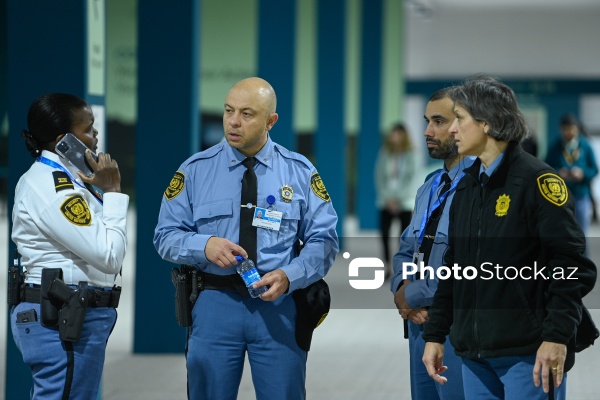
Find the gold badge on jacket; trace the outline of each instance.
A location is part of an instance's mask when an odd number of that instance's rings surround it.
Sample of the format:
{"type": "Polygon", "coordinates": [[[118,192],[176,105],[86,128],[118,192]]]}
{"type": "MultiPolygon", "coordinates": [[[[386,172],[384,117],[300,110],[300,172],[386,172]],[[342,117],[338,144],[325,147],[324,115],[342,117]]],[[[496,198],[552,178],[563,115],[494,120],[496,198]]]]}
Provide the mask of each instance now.
{"type": "Polygon", "coordinates": [[[78,226],[87,226],[91,225],[92,220],[90,211],[86,201],[81,195],[76,195],[71,197],[64,201],[60,208],[63,215],[72,223],[78,226]]]}
{"type": "Polygon", "coordinates": [[[330,202],[330,197],[320,176],[318,172],[314,172],[311,177],[310,185],[312,190],[318,197],[327,202],[330,202]]]}
{"type": "Polygon", "coordinates": [[[560,206],[564,205],[568,199],[568,191],[565,182],[557,175],[553,173],[547,173],[540,175],[537,179],[538,187],[543,197],[551,203],[560,206]]]}
{"type": "Polygon", "coordinates": [[[283,201],[286,202],[291,202],[293,197],[293,191],[292,187],[288,185],[284,185],[281,189],[281,193],[283,201]]]}
{"type": "Polygon", "coordinates": [[[184,174],[179,171],[177,171],[174,176],[170,182],[169,187],[165,190],[164,194],[167,200],[171,200],[179,195],[182,191],[184,187],[184,181],[185,177],[184,174]]]}
{"type": "Polygon", "coordinates": [[[497,199],[496,204],[496,210],[495,215],[501,217],[507,215],[508,210],[510,205],[510,198],[508,195],[504,194],[497,199]]]}

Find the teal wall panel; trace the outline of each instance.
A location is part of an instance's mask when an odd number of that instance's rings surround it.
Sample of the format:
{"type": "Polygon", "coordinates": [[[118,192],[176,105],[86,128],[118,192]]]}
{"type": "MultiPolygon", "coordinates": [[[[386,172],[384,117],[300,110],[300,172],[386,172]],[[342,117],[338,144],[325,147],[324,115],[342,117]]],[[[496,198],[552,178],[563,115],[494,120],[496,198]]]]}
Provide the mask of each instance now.
{"type": "Polygon", "coordinates": [[[136,171],[135,184],[137,220],[134,339],[133,349],[135,353],[161,353],[184,352],[186,331],[177,325],[174,312],[174,288],[170,279],[171,268],[176,266],[161,259],[154,248],[153,239],[162,196],[179,165],[200,148],[198,104],[199,70],[199,40],[200,0],[167,3],[159,0],[145,0],[138,3],[138,118],[135,143],[135,159],[136,171]]]}

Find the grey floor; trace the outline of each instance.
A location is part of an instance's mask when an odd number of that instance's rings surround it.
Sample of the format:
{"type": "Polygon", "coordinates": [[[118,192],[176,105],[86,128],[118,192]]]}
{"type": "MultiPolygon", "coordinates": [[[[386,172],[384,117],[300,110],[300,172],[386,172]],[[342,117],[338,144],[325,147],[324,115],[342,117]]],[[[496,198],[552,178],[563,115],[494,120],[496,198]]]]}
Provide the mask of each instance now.
{"type": "MultiPolygon", "coordinates": [[[[345,241],[339,256],[327,279],[331,289],[333,300],[332,309],[327,319],[315,332],[312,347],[308,359],[306,388],[308,399],[358,400],[371,399],[409,399],[407,340],[402,339],[402,320],[394,309],[391,295],[386,285],[380,289],[361,292],[351,289],[348,280],[348,263],[355,257],[380,256],[375,232],[363,232],[353,229],[354,221],[348,220],[346,226],[345,241]],[[344,252],[350,253],[348,260],[341,256],[344,252]]],[[[130,249],[124,265],[123,292],[117,325],[109,341],[103,379],[102,398],[106,400],[157,400],[186,398],[186,373],[183,355],[132,355],[133,297],[135,233],[135,213],[131,211],[129,242],[130,249]]],[[[596,367],[600,354],[598,345],[579,354],[574,369],[569,373],[568,384],[569,399],[600,399],[600,380],[596,367]]],[[[0,376],[0,398],[3,397],[5,386],[6,307],[0,307],[0,376]]],[[[0,204],[0,260],[7,260],[7,213],[0,204]]],[[[238,399],[255,399],[249,368],[246,364],[238,399]]],[[[597,300],[593,300],[594,306],[590,306],[595,322],[600,323],[600,308],[597,300]]],[[[592,256],[600,266],[600,248],[592,246],[592,256]]],[[[595,225],[591,236],[600,238],[600,226],[595,225]]],[[[0,292],[0,304],[6,304],[6,293],[3,288],[0,292]]],[[[0,287],[5,288],[6,273],[0,275],[0,287]]],[[[592,294],[598,300],[600,291],[597,287],[592,294]]]]}

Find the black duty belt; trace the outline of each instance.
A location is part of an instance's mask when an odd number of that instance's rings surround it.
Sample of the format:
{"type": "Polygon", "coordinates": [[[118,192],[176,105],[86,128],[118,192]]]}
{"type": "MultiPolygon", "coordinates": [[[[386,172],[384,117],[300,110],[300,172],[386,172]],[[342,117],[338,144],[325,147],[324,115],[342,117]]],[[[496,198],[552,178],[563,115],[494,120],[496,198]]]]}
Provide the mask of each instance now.
{"type": "Polygon", "coordinates": [[[222,275],[218,275],[201,272],[198,275],[198,288],[201,290],[205,289],[208,290],[227,290],[236,291],[243,296],[248,296],[248,291],[240,275],[238,274],[222,275]]]}
{"type": "MultiPolygon", "coordinates": [[[[120,288],[117,290],[98,290],[88,289],[87,293],[88,299],[88,307],[106,307],[117,308],[119,303],[120,293],[120,288]]],[[[41,291],[40,287],[31,287],[26,284],[21,287],[20,296],[22,302],[40,303],[41,295],[41,291]]]]}

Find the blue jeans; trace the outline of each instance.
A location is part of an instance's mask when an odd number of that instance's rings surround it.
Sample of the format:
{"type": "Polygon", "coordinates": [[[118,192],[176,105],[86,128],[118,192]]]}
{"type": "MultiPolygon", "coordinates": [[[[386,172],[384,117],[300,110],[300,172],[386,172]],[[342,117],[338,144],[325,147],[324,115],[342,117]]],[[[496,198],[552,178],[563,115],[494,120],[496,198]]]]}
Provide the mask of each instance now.
{"type": "Polygon", "coordinates": [[[33,387],[31,393],[31,399],[60,399],[65,391],[70,391],[69,400],[96,400],[101,379],[105,356],[107,341],[116,321],[117,315],[115,308],[87,308],[80,341],[76,343],[66,343],[60,340],[57,327],[43,327],[40,322],[40,304],[23,302],[11,310],[10,318],[11,328],[15,343],[22,355],[24,361],[31,369],[33,380],[33,387]],[[17,313],[32,309],[36,310],[39,321],[17,323],[17,313]]]}
{"type": "MultiPolygon", "coordinates": [[[[540,376],[540,386],[536,387],[533,382],[533,370],[535,362],[535,355],[521,356],[490,358],[475,360],[463,358],[463,380],[466,399],[481,400],[521,399],[536,400],[548,400],[548,394],[543,392],[540,376]]],[[[561,400],[566,398],[567,373],[565,373],[561,384],[558,388],[554,387],[554,400],[561,400]]]]}
{"type": "Polygon", "coordinates": [[[447,337],[447,339],[444,345],[444,355],[443,364],[449,368],[441,375],[449,380],[443,385],[437,383],[429,376],[422,359],[425,345],[425,341],[421,338],[423,325],[419,325],[409,321],[409,342],[410,364],[410,373],[411,395],[412,400],[461,400],[465,398],[464,396],[462,372],[462,362],[461,358],[455,354],[454,349],[447,337]]]}
{"type": "Polygon", "coordinates": [[[578,223],[586,236],[587,237],[592,215],[592,205],[591,200],[589,196],[579,197],[574,198],[575,208],[575,217],[578,223]]]}
{"type": "Polygon", "coordinates": [[[280,399],[293,400],[306,399],[305,386],[307,353],[298,346],[295,338],[296,308],[292,296],[283,296],[272,302],[263,301],[259,298],[242,297],[237,292],[222,290],[203,290],[200,295],[192,311],[192,325],[188,340],[186,355],[188,376],[188,387],[189,399],[194,400],[207,399],[236,400],[243,370],[245,356],[247,352],[257,399],[280,399]]]}

